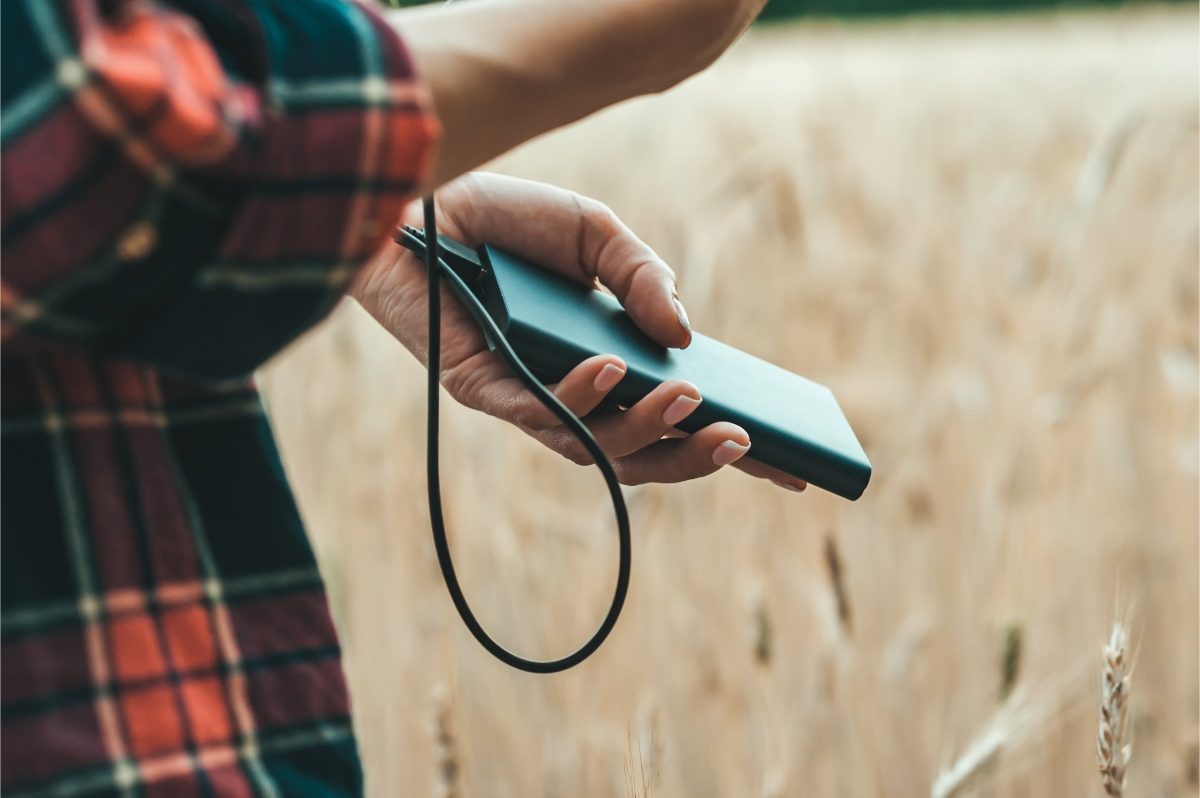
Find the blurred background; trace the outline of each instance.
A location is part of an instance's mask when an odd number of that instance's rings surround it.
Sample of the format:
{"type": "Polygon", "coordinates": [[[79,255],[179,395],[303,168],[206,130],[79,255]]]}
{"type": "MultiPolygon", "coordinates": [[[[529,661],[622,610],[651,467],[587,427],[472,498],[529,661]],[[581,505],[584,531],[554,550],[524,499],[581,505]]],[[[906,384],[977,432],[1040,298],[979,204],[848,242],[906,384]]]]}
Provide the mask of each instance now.
{"type": "MultiPolygon", "coordinates": [[[[261,374],[283,455],[332,590],[372,796],[1100,796],[1095,756],[1101,649],[1115,618],[1129,621],[1137,661],[1131,699],[1134,742],[1128,796],[1196,796],[1198,744],[1198,270],[1198,21],[1196,4],[1014,8],[1025,0],[772,0],[767,17],[709,71],[666,95],[631,102],[531,144],[494,165],[497,170],[563,185],[607,202],[674,267],[696,328],[832,387],[875,464],[875,479],[857,504],[812,489],[798,497],[730,470],[700,483],[628,489],[635,536],[633,583],[624,615],[607,645],[579,669],[547,678],[510,671],[477,647],[456,616],[436,569],[424,493],[424,370],[350,302],[261,374]],[[929,15],[930,10],[1000,8],[1005,12],[929,15]]],[[[503,643],[529,656],[560,656],[589,634],[608,603],[617,555],[609,505],[598,473],[560,461],[516,430],[447,402],[442,426],[445,500],[460,576],[483,622],[503,643]]]]}

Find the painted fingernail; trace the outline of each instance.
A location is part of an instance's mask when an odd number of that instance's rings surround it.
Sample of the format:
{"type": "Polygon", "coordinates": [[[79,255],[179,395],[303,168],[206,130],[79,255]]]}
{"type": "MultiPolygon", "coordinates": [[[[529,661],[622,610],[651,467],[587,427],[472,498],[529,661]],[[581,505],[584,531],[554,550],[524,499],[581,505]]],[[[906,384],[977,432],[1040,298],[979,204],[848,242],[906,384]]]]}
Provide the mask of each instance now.
{"type": "Polygon", "coordinates": [[[701,404],[701,400],[684,395],[679,395],[664,412],[662,418],[665,424],[672,426],[676,425],[688,416],[701,404]]]}
{"type": "Polygon", "coordinates": [[[712,455],[713,462],[718,466],[726,466],[736,461],[746,454],[750,450],[750,445],[743,445],[731,440],[727,440],[720,444],[714,451],[712,455]]]}
{"type": "Polygon", "coordinates": [[[608,363],[602,369],[596,377],[594,381],[594,387],[597,392],[606,392],[612,389],[623,377],[626,373],[624,369],[612,363],[608,363]]]}
{"type": "Polygon", "coordinates": [[[772,479],[771,483],[779,487],[790,491],[799,493],[804,491],[805,486],[795,484],[786,482],[785,481],[772,479]]]}
{"type": "Polygon", "coordinates": [[[672,300],[673,304],[678,320],[681,325],[687,332],[690,338],[691,332],[691,325],[685,310],[682,304],[678,298],[674,297],[672,300]]]}

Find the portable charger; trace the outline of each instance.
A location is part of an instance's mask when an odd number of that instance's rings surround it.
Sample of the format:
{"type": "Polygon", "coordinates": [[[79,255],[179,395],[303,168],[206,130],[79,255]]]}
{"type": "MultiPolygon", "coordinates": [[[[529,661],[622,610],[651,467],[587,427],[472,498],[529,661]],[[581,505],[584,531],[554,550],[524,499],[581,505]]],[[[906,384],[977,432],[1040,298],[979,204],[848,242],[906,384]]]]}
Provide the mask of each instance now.
{"type": "Polygon", "coordinates": [[[625,361],[628,371],[611,395],[620,405],[631,406],[666,379],[685,379],[696,385],[705,401],[679,428],[691,432],[719,419],[741,424],[751,436],[753,458],[852,500],[861,496],[871,476],[871,464],[829,389],[695,332],[685,350],[665,349],[640,331],[613,297],[487,245],[476,249],[437,234],[434,199],[428,196],[423,202],[425,231],[404,226],[396,231],[396,241],[423,258],[428,278],[427,476],[432,532],[439,566],[454,605],[468,630],[489,653],[512,667],[532,673],[558,673],[584,661],[599,648],[615,626],[627,594],[631,567],[631,533],[627,508],[613,466],[589,430],[543,383],[559,379],[582,361],[597,354],[615,354],[625,361]],[[479,326],[490,349],[498,353],[522,384],[574,434],[604,477],[613,504],[618,534],[618,568],[612,601],[599,626],[583,645],[568,655],[553,660],[531,660],[505,649],[483,629],[462,592],[453,564],[441,502],[439,463],[440,283],[444,279],[479,326]]]}
{"type": "MultiPolygon", "coordinates": [[[[639,330],[614,297],[490,246],[474,249],[441,235],[438,247],[448,265],[472,294],[464,298],[459,284],[450,283],[469,310],[478,305],[492,318],[523,362],[544,382],[555,382],[588,357],[607,353],[622,358],[629,369],[610,396],[623,407],[631,406],[664,381],[678,378],[695,384],[704,401],[678,428],[689,433],[721,420],[736,423],[750,433],[751,458],[853,501],[863,493],[871,477],[871,464],[830,389],[697,332],[686,349],[670,349],[659,345],[639,330]]],[[[424,256],[424,232],[409,228],[399,242],[424,256]]]]}

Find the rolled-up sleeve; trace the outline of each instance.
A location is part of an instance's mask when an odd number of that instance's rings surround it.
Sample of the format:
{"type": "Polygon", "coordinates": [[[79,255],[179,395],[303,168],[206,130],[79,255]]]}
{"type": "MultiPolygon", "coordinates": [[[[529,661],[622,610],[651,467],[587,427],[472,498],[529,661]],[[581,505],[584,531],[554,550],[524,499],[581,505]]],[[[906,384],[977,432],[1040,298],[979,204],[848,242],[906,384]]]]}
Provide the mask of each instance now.
{"type": "Polygon", "coordinates": [[[329,312],[361,265],[378,248],[431,168],[439,127],[400,36],[368,5],[340,0],[178,0],[172,3],[18,0],[4,7],[1,216],[3,332],[5,346],[71,345],[206,380],[230,379],[248,373],[329,312]]]}

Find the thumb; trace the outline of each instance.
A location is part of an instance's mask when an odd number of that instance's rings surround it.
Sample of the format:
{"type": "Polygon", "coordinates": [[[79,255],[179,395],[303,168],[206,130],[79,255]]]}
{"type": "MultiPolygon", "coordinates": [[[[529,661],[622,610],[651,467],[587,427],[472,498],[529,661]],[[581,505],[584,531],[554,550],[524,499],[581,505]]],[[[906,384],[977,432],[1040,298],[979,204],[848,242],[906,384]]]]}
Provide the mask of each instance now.
{"type": "Polygon", "coordinates": [[[604,204],[558,187],[494,174],[476,173],[449,184],[441,193],[443,207],[452,224],[472,246],[487,243],[588,285],[598,281],[611,290],[643,333],[665,346],[686,347],[691,341],[690,323],[678,298],[675,273],[604,204]]]}
{"type": "Polygon", "coordinates": [[[619,220],[615,214],[601,203],[589,201],[590,207],[585,205],[581,222],[585,231],[581,238],[580,255],[583,271],[592,274],[615,294],[639,328],[657,342],[666,346],[684,348],[691,343],[691,328],[686,312],[678,296],[676,275],[656,253],[619,220]]]}

